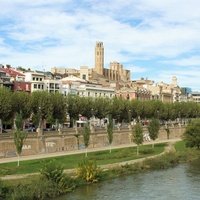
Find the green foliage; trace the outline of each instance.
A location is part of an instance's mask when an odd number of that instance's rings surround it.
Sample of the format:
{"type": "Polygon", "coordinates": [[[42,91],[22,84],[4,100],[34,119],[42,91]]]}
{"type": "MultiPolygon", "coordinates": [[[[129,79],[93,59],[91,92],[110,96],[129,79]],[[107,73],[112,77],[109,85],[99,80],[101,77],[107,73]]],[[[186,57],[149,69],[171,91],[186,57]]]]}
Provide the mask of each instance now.
{"type": "Polygon", "coordinates": [[[149,149],[144,149],[140,150],[140,153],[145,155],[149,154],[153,154],[154,153],[154,149],[150,148],[151,149],[147,148],[149,149]]]}
{"type": "Polygon", "coordinates": [[[31,113],[31,98],[30,94],[26,93],[27,92],[23,92],[19,91],[21,92],[14,92],[12,96],[12,108],[14,113],[16,113],[20,111],[20,112],[22,119],[26,119],[30,117],[31,113]]]}
{"type": "Polygon", "coordinates": [[[6,184],[2,183],[4,182],[0,180],[0,200],[2,200],[6,198],[6,194],[9,193],[9,188],[4,185],[6,184]]]}
{"type": "Polygon", "coordinates": [[[51,97],[51,96],[48,92],[44,91],[36,91],[31,94],[31,108],[33,112],[34,116],[35,117],[40,119],[34,121],[39,121],[39,127],[42,128],[44,120],[46,120],[52,117],[53,111],[53,103],[51,97]]]}
{"type": "Polygon", "coordinates": [[[90,128],[88,124],[85,124],[83,129],[82,132],[83,136],[84,144],[86,148],[89,146],[90,136],[91,133],[90,128]]]}
{"type": "Polygon", "coordinates": [[[40,172],[43,177],[43,179],[45,179],[49,181],[53,184],[54,184],[54,187],[58,194],[66,193],[67,192],[73,190],[75,186],[71,178],[67,177],[64,173],[64,168],[54,160],[50,160],[49,162],[44,162],[42,167],[40,171],[40,172]]]}
{"type": "Polygon", "coordinates": [[[59,183],[62,179],[64,175],[63,171],[63,167],[57,163],[56,162],[55,160],[51,160],[48,162],[44,162],[41,170],[40,171],[43,176],[47,179],[55,183],[59,183]]]}
{"type": "Polygon", "coordinates": [[[2,121],[9,119],[7,118],[12,118],[12,113],[13,113],[11,100],[12,98],[12,94],[9,90],[4,88],[0,88],[0,133],[2,133],[2,121]]]}
{"type": "Polygon", "coordinates": [[[21,154],[23,145],[25,140],[27,136],[27,133],[23,131],[19,130],[16,130],[14,133],[14,141],[16,148],[16,150],[19,156],[21,154]]]}
{"type": "Polygon", "coordinates": [[[20,113],[16,113],[15,123],[16,127],[16,128],[18,131],[23,130],[23,121],[21,113],[19,114],[20,113]]]}
{"type": "Polygon", "coordinates": [[[52,118],[56,120],[58,120],[59,123],[63,123],[65,119],[65,116],[67,111],[66,104],[66,100],[62,94],[58,93],[52,93],[50,94],[52,105],[52,118]]]}
{"type": "Polygon", "coordinates": [[[19,115],[17,112],[15,122],[16,126],[16,130],[14,132],[14,141],[17,153],[19,155],[21,154],[23,145],[25,140],[27,136],[27,133],[21,130],[23,130],[23,121],[21,113],[19,115]]]}
{"type": "Polygon", "coordinates": [[[152,140],[154,140],[158,138],[158,135],[160,127],[159,120],[157,119],[152,119],[149,124],[148,127],[149,135],[152,140]]]}
{"type": "Polygon", "coordinates": [[[53,183],[53,182],[43,179],[44,180],[39,179],[39,180],[34,181],[33,180],[31,184],[19,184],[16,186],[15,186],[13,191],[11,194],[11,199],[16,200],[41,200],[50,199],[54,198],[59,195],[57,189],[53,183]]]}
{"type": "Polygon", "coordinates": [[[113,139],[113,120],[111,116],[109,116],[109,121],[107,127],[107,134],[109,143],[111,146],[113,139]]]}
{"type": "Polygon", "coordinates": [[[86,181],[87,182],[97,182],[99,180],[101,172],[100,168],[98,167],[95,161],[83,160],[82,162],[78,164],[77,172],[77,176],[82,179],[86,181]]]}
{"type": "Polygon", "coordinates": [[[148,165],[148,168],[156,170],[161,169],[167,169],[167,168],[176,166],[179,162],[179,158],[177,154],[172,152],[168,153],[163,155],[163,156],[155,158],[145,160],[143,163],[143,165],[147,167],[148,165]]]}
{"type": "Polygon", "coordinates": [[[200,119],[195,119],[197,120],[192,120],[188,125],[186,128],[186,130],[184,134],[184,139],[186,143],[186,146],[189,147],[195,147],[199,149],[200,149],[200,119]]]}
{"type": "Polygon", "coordinates": [[[132,131],[133,141],[138,145],[142,144],[143,142],[143,131],[142,127],[140,123],[138,123],[133,127],[132,131]]]}

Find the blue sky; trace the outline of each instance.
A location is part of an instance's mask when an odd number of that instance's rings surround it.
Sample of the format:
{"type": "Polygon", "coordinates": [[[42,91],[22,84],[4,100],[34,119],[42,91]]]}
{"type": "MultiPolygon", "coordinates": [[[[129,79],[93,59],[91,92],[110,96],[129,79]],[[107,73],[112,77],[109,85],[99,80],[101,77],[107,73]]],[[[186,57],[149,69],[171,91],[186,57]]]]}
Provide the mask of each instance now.
{"type": "Polygon", "coordinates": [[[177,76],[180,87],[190,87],[195,91],[200,89],[200,0],[104,0],[36,0],[32,1],[22,0],[0,0],[0,63],[5,64],[10,64],[15,67],[19,66],[30,67],[34,69],[49,70],[54,66],[72,67],[77,68],[84,66],[94,67],[94,48],[96,41],[103,41],[105,50],[105,67],[108,67],[110,62],[117,61],[123,64],[126,69],[130,69],[132,73],[132,79],[139,79],[142,77],[154,80],[157,82],[162,81],[170,83],[173,75],[177,76]]]}

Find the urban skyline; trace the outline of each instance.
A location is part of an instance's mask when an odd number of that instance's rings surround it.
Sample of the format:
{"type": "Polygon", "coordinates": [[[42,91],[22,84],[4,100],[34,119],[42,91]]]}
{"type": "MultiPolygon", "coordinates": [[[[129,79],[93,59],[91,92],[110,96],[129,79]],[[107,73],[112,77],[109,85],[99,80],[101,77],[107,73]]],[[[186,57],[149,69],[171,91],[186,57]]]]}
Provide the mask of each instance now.
{"type": "Polygon", "coordinates": [[[40,70],[49,70],[54,66],[79,67],[85,65],[90,67],[94,67],[94,45],[96,41],[103,41],[105,50],[105,67],[108,67],[109,63],[113,61],[117,61],[123,64],[125,68],[131,70],[132,79],[139,79],[142,77],[158,81],[169,82],[174,74],[178,79],[178,84],[182,87],[191,87],[193,91],[200,90],[199,85],[200,69],[199,71],[200,58],[199,54],[200,37],[200,24],[199,20],[200,16],[200,4],[197,0],[193,0],[189,2],[185,0],[164,0],[160,1],[156,0],[143,0],[139,1],[133,0],[129,0],[125,2],[120,0],[112,1],[72,1],[68,0],[46,1],[38,0],[34,2],[28,2],[24,0],[16,0],[9,2],[5,0],[1,0],[0,5],[2,9],[0,16],[0,63],[6,64],[10,64],[15,67],[20,66],[29,67],[40,70]]]}

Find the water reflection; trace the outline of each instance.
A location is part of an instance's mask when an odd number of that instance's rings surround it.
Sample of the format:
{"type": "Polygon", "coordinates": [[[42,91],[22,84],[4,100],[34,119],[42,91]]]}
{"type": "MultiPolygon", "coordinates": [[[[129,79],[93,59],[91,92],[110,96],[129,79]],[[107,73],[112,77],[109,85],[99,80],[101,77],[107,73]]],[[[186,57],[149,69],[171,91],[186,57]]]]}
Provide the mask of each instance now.
{"type": "Polygon", "coordinates": [[[181,199],[186,200],[193,200],[200,199],[199,195],[200,185],[200,160],[189,165],[181,165],[175,168],[160,171],[156,171],[147,173],[121,177],[116,179],[103,182],[83,187],[78,189],[73,193],[67,195],[64,197],[58,199],[63,200],[67,199],[74,200],[153,200],[157,199],[162,200],[177,200],[181,199]]]}

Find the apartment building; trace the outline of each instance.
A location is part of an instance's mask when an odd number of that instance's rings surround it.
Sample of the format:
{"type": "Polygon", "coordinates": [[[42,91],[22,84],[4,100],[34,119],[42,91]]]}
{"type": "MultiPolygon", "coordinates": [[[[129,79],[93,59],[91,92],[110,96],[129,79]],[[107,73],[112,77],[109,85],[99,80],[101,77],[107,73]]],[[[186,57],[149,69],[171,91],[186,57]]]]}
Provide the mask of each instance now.
{"type": "Polygon", "coordinates": [[[44,89],[44,74],[35,72],[26,72],[24,73],[25,77],[25,81],[28,82],[32,83],[31,84],[31,92],[38,91],[44,91],[45,87],[44,89]]]}
{"type": "Polygon", "coordinates": [[[87,83],[89,84],[81,84],[77,89],[77,95],[81,96],[82,97],[91,97],[95,98],[99,97],[106,98],[113,98],[115,95],[115,89],[107,87],[103,87],[102,85],[91,84],[87,83]]]}

